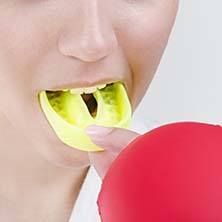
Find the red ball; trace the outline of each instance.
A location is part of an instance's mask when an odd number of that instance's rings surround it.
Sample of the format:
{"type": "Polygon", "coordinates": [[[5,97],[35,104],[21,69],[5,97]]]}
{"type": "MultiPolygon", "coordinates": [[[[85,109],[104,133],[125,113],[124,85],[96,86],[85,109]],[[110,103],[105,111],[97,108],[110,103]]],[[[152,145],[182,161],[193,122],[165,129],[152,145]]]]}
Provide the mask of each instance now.
{"type": "Polygon", "coordinates": [[[178,122],[161,126],[150,131],[138,137],[123,150],[113,162],[103,180],[97,203],[102,222],[222,222],[222,130],[221,126],[195,122],[178,122]]]}

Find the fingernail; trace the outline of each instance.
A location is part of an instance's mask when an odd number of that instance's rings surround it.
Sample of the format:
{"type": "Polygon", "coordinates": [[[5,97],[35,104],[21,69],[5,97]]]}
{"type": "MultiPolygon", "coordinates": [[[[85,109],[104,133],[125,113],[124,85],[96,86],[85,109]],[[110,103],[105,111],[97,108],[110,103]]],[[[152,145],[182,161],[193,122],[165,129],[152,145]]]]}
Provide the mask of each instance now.
{"type": "Polygon", "coordinates": [[[93,137],[95,138],[100,137],[101,140],[101,136],[105,136],[112,132],[113,128],[111,127],[106,127],[95,125],[92,125],[88,126],[85,130],[85,131],[88,135],[93,137]]]}

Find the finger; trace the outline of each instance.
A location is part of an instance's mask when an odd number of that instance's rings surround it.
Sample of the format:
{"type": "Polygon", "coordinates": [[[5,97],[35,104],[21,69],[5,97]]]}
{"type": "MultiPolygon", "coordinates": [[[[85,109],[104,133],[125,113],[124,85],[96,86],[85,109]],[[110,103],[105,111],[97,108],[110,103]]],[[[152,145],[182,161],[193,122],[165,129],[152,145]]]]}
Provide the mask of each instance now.
{"type": "Polygon", "coordinates": [[[91,164],[92,163],[100,177],[103,179],[104,177],[111,165],[114,160],[123,149],[133,140],[137,137],[139,136],[139,134],[130,130],[119,128],[103,127],[95,125],[92,125],[86,129],[87,134],[91,137],[92,141],[99,146],[105,149],[104,151],[94,152],[90,152],[88,153],[91,164]]]}
{"type": "Polygon", "coordinates": [[[101,152],[88,152],[88,156],[91,164],[93,165],[101,179],[103,179],[110,167],[112,163],[118,155],[119,154],[112,153],[106,150],[105,150],[101,152]]]}
{"type": "Polygon", "coordinates": [[[111,152],[119,152],[137,137],[141,135],[131,130],[122,128],[114,127],[107,127],[95,125],[92,125],[86,128],[86,132],[93,142],[99,146],[110,151],[111,152]]]}

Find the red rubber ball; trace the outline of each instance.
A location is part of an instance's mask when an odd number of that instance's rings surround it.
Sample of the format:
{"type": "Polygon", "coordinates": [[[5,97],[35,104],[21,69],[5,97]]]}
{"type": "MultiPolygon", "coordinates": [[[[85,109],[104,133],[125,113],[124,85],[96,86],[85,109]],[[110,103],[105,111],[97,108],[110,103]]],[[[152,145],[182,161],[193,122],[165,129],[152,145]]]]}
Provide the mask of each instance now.
{"type": "Polygon", "coordinates": [[[102,222],[222,222],[222,126],[196,122],[178,122],[161,126],[150,131],[138,137],[127,146],[118,156],[113,162],[103,180],[97,203],[102,222]]]}

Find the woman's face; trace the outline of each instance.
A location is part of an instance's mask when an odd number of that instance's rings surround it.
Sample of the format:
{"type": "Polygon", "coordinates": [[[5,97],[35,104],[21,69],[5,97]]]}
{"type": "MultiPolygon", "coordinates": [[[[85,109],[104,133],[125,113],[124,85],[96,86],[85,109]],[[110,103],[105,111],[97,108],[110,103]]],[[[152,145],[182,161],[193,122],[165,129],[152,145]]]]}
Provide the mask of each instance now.
{"type": "Polygon", "coordinates": [[[127,87],[129,98],[134,111],[144,95],[154,75],[166,45],[176,14],[179,0],[68,0],[64,1],[46,0],[9,0],[0,2],[0,86],[2,90],[0,97],[1,101],[0,112],[4,113],[17,130],[32,143],[32,147],[38,151],[44,157],[52,162],[68,167],[88,165],[88,156],[86,152],[71,148],[61,143],[48,123],[40,109],[37,99],[37,94],[40,90],[58,88],[71,84],[90,85],[99,82],[108,82],[118,80],[124,81],[127,87]]]}

